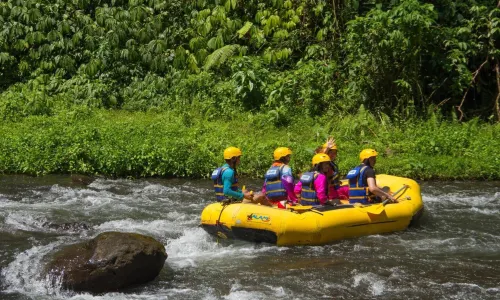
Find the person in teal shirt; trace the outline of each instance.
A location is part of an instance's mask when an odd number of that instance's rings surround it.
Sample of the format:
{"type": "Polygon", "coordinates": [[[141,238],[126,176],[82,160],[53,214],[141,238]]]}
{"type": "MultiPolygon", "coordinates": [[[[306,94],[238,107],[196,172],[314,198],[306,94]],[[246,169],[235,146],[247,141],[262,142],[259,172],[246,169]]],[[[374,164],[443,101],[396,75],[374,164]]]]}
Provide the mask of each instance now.
{"type": "Polygon", "coordinates": [[[251,201],[253,198],[253,192],[245,190],[241,190],[238,185],[238,176],[236,168],[240,164],[241,150],[235,147],[229,147],[224,150],[224,158],[226,162],[223,166],[215,170],[212,174],[212,179],[214,182],[214,188],[216,195],[217,201],[225,201],[228,199],[234,199],[238,200],[247,199],[251,201]]]}

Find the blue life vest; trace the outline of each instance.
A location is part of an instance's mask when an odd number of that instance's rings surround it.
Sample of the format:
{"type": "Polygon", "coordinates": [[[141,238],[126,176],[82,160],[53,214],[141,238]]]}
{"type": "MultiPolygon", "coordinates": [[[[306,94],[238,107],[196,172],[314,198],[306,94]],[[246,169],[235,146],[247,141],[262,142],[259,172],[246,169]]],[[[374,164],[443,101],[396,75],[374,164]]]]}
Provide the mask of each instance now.
{"type": "Polygon", "coordinates": [[[368,187],[363,183],[363,179],[365,171],[367,170],[368,166],[364,165],[360,165],[349,171],[345,178],[349,180],[349,203],[360,203],[367,204],[371,202],[371,195],[368,187]]]}
{"type": "Polygon", "coordinates": [[[338,167],[334,162],[330,162],[332,167],[333,173],[332,175],[328,177],[329,181],[329,185],[330,184],[334,186],[336,190],[340,187],[341,182],[340,181],[339,171],[338,167]]]}
{"type": "Polygon", "coordinates": [[[302,187],[300,199],[300,204],[303,205],[319,205],[320,203],[314,186],[314,182],[317,176],[318,176],[318,172],[305,172],[307,173],[303,173],[300,179],[300,182],[302,182],[302,187]]]}
{"type": "Polygon", "coordinates": [[[287,194],[281,179],[282,175],[282,170],[285,165],[280,166],[273,166],[267,171],[265,175],[266,189],[266,196],[272,201],[279,201],[288,199],[287,194]]]}
{"type": "MultiPolygon", "coordinates": [[[[217,201],[224,201],[226,198],[223,190],[224,188],[222,180],[222,176],[223,172],[228,168],[226,167],[221,167],[214,170],[211,177],[214,183],[214,188],[216,196],[217,201]]],[[[238,180],[237,175],[235,172],[234,180],[232,184],[231,188],[234,192],[238,190],[238,180]]]]}

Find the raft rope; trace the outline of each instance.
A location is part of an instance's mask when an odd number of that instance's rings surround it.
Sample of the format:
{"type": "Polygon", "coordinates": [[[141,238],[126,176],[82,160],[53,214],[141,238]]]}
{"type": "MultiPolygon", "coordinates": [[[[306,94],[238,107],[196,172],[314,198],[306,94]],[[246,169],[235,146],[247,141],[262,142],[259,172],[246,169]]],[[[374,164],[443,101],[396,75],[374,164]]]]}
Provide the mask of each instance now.
{"type": "Polygon", "coordinates": [[[230,200],[232,199],[229,199],[225,200],[221,202],[222,208],[219,215],[217,222],[216,221],[217,226],[220,226],[220,220],[222,213],[226,207],[230,205],[232,201],[230,200]]]}
{"type": "MultiPolygon", "coordinates": [[[[223,229],[221,224],[220,221],[221,216],[226,207],[228,207],[230,204],[238,202],[231,199],[225,199],[227,200],[221,201],[222,208],[219,214],[218,221],[217,219],[216,225],[219,229],[219,232],[222,233],[223,229]]],[[[219,234],[217,234],[217,243],[219,243],[219,234]]]]}

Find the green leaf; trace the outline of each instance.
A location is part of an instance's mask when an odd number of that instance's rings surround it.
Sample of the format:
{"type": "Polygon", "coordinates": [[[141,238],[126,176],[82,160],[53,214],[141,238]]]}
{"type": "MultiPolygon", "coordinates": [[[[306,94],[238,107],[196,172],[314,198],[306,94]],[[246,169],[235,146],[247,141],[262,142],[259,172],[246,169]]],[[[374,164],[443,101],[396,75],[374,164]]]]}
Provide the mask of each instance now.
{"type": "Polygon", "coordinates": [[[242,28],[237,31],[239,38],[242,38],[249,32],[253,25],[253,23],[247,21],[242,28]]]}
{"type": "Polygon", "coordinates": [[[247,74],[251,79],[255,81],[256,79],[255,73],[251,70],[247,72],[247,74]]]}

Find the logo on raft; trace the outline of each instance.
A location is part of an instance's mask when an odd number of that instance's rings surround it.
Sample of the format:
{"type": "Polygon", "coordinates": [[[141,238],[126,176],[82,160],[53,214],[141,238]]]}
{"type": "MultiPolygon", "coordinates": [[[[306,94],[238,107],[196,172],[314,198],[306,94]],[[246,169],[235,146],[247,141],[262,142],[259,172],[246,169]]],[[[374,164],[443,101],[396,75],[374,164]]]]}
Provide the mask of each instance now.
{"type": "Polygon", "coordinates": [[[247,216],[247,221],[256,221],[266,223],[270,222],[271,220],[269,216],[252,213],[247,216]]]}

